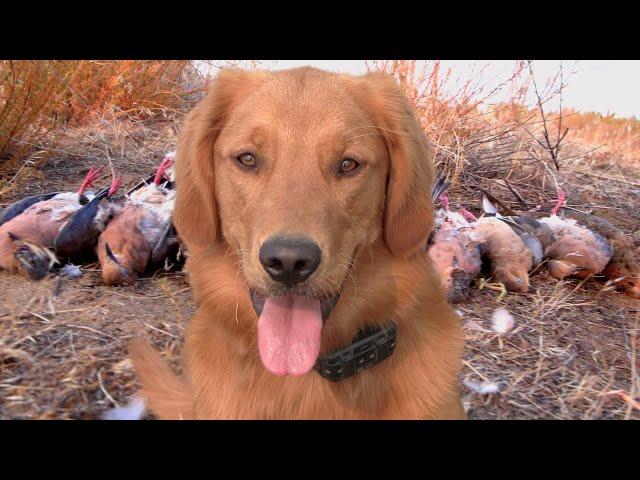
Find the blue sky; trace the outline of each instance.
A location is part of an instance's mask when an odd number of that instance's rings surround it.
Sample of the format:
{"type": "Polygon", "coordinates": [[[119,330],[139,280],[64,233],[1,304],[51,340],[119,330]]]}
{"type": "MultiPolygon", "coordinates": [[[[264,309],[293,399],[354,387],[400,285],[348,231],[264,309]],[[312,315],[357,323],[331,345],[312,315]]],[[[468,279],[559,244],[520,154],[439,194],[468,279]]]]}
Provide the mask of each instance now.
{"type": "MultiPolygon", "coordinates": [[[[613,113],[621,117],[635,116],[640,119],[640,61],[578,61],[564,60],[565,72],[570,70],[574,72],[568,79],[568,85],[564,94],[564,105],[582,111],[596,111],[604,114],[613,113]]],[[[259,61],[259,68],[282,69],[305,65],[309,65],[328,70],[354,74],[360,74],[366,71],[365,62],[358,60],[281,60],[277,61],[259,61]]],[[[514,61],[442,61],[443,67],[452,67],[456,75],[463,77],[477,70],[481,65],[490,64],[484,74],[488,79],[498,81],[507,78],[513,69],[514,61]]],[[[532,63],[539,84],[544,84],[544,80],[552,76],[557,72],[560,61],[537,60],[532,63]]]]}

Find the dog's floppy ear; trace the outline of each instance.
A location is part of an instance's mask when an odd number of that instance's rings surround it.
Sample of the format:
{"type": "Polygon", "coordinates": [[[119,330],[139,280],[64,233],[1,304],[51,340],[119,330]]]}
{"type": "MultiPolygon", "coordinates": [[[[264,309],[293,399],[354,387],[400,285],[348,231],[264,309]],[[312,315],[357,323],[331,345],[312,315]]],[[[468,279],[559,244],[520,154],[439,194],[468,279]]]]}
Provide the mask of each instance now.
{"type": "Polygon", "coordinates": [[[174,215],[174,222],[179,235],[189,248],[204,248],[210,245],[216,240],[218,231],[218,220],[214,187],[214,146],[220,132],[223,128],[233,107],[261,84],[269,73],[262,71],[246,71],[234,69],[223,69],[218,73],[209,90],[208,94],[188,116],[180,135],[176,156],[176,199],[174,215]]]}
{"type": "Polygon", "coordinates": [[[354,80],[357,87],[350,89],[355,96],[360,98],[376,126],[384,138],[390,157],[390,167],[387,188],[384,227],[385,240],[392,253],[397,256],[408,257],[425,248],[428,239],[434,227],[434,213],[431,190],[434,179],[434,169],[431,147],[407,99],[391,76],[383,73],[371,73],[354,80]]]}

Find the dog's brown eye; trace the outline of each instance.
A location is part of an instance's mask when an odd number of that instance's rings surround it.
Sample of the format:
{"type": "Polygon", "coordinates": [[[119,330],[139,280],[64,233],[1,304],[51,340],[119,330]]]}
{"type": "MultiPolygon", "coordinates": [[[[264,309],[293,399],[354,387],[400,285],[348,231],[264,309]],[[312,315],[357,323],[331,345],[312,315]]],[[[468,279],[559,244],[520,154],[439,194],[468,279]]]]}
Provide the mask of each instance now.
{"type": "Polygon", "coordinates": [[[256,164],[256,160],[253,154],[246,153],[237,157],[238,162],[242,164],[243,166],[251,168],[255,168],[256,164]]]}
{"type": "Polygon", "coordinates": [[[349,158],[346,158],[341,161],[340,166],[340,173],[348,173],[352,172],[357,169],[360,165],[358,162],[354,160],[349,158]]]}

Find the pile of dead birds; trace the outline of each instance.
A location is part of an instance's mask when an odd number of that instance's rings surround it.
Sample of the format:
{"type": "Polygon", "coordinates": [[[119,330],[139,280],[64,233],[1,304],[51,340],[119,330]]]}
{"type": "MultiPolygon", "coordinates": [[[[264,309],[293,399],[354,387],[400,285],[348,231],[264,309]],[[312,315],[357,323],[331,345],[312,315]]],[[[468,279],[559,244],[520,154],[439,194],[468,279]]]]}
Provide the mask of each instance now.
{"type": "Polygon", "coordinates": [[[124,194],[117,194],[123,181],[121,176],[114,179],[109,186],[94,192],[90,191],[102,174],[102,167],[92,167],[76,192],[54,192],[25,198],[9,206],[0,215],[0,268],[23,274],[35,280],[41,279],[57,268],[70,277],[82,274],[76,264],[99,261],[104,282],[108,285],[133,284],[138,276],[164,265],[171,259],[178,260],[180,256],[179,243],[172,221],[175,196],[174,171],[175,151],[166,155],[153,174],[130,189],[124,194]]]}
{"type": "Polygon", "coordinates": [[[461,302],[468,298],[470,289],[475,280],[478,289],[487,288],[500,291],[503,297],[507,291],[525,293],[530,290],[529,275],[545,267],[557,280],[572,277],[584,280],[598,276],[606,278],[605,290],[619,290],[634,298],[640,298],[640,264],[634,256],[632,243],[620,230],[603,218],[568,208],[563,208],[566,198],[564,191],[559,188],[556,206],[547,214],[537,211],[518,213],[510,210],[505,216],[501,215],[485,193],[481,200],[483,214],[477,217],[465,208],[452,209],[446,191],[450,184],[440,176],[433,188],[433,200],[439,207],[436,211],[436,227],[427,247],[427,251],[442,282],[451,303],[461,302]],[[482,273],[489,273],[489,282],[482,273]]]}
{"type": "MultiPolygon", "coordinates": [[[[447,195],[448,181],[440,175],[433,189],[433,200],[439,207],[436,211],[436,228],[427,245],[427,251],[451,303],[467,300],[472,285],[499,291],[501,296],[509,292],[527,293],[530,289],[529,276],[544,267],[557,279],[572,277],[585,280],[596,276],[607,279],[604,289],[621,291],[634,298],[640,298],[640,265],[633,253],[633,245],[621,231],[603,218],[564,207],[565,193],[559,188],[556,206],[547,214],[537,211],[518,213],[510,210],[501,215],[485,193],[481,200],[482,214],[478,217],[463,207],[453,210],[447,195]]],[[[24,274],[33,279],[41,279],[57,268],[70,277],[80,273],[75,264],[99,260],[103,281],[108,285],[132,285],[138,276],[167,266],[169,262],[178,266],[183,255],[172,220],[175,197],[174,171],[175,151],[167,154],[155,172],[122,195],[117,193],[121,186],[121,177],[115,178],[109,186],[94,192],[88,190],[100,177],[102,168],[92,168],[76,192],[56,192],[28,197],[9,206],[0,216],[0,268],[24,274]]]]}

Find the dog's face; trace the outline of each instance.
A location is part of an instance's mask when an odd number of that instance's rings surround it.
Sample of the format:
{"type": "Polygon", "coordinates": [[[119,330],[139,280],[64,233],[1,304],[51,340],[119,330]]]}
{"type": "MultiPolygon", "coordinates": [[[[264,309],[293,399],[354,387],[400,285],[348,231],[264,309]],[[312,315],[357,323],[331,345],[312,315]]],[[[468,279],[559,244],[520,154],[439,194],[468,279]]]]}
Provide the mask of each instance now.
{"type": "MultiPolygon", "coordinates": [[[[339,84],[320,77],[304,82],[268,81],[231,112],[226,128],[221,132],[214,149],[215,184],[221,234],[232,249],[240,253],[242,273],[249,287],[261,297],[294,294],[323,298],[329,301],[338,294],[357,249],[374,241],[381,234],[386,182],[389,166],[384,142],[368,115],[339,84]],[[282,280],[263,264],[260,253],[270,241],[276,250],[286,250],[286,239],[311,246],[319,263],[309,277],[301,282],[282,280]],[[285,239],[284,247],[278,247],[278,239],[285,239]]],[[[309,261],[305,252],[299,252],[299,262],[309,261]]]]}
{"type": "MultiPolygon", "coordinates": [[[[278,73],[222,71],[207,97],[188,118],[177,153],[177,182],[176,225],[189,249],[205,248],[215,242],[225,242],[238,259],[239,275],[250,292],[256,312],[267,325],[261,335],[261,349],[274,350],[301,324],[303,343],[318,343],[323,321],[329,317],[359,250],[383,237],[394,255],[409,257],[424,246],[433,224],[431,199],[432,165],[427,143],[404,97],[390,77],[376,75],[359,78],[335,75],[311,69],[298,69],[278,73]],[[287,322],[271,319],[288,317],[287,322]]],[[[289,356],[304,356],[306,361],[264,360],[265,366],[275,373],[301,374],[313,365],[317,351],[294,347],[289,356]]]]}

